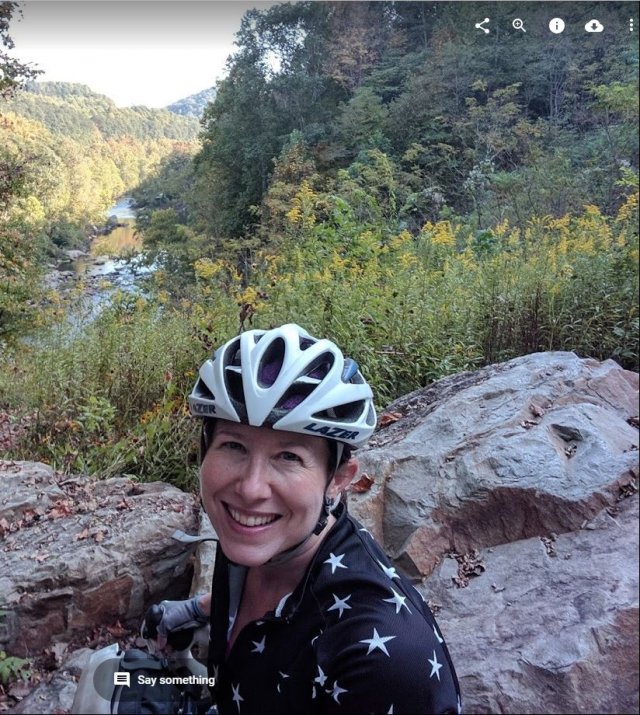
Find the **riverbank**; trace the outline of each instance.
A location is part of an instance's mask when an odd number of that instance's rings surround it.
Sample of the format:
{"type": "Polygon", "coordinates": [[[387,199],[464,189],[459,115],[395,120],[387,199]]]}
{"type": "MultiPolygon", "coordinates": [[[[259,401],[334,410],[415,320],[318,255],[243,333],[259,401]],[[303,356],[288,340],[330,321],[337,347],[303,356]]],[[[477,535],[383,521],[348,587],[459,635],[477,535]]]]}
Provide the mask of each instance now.
{"type": "Polygon", "coordinates": [[[80,301],[84,309],[89,308],[89,315],[93,317],[113,291],[119,289],[128,292],[139,292],[138,282],[142,276],[150,273],[153,268],[144,264],[141,254],[142,242],[135,230],[135,211],[130,197],[122,197],[106,212],[107,220],[104,226],[94,228],[84,248],[64,250],[61,258],[44,277],[45,288],[56,292],[64,300],[80,301]]]}

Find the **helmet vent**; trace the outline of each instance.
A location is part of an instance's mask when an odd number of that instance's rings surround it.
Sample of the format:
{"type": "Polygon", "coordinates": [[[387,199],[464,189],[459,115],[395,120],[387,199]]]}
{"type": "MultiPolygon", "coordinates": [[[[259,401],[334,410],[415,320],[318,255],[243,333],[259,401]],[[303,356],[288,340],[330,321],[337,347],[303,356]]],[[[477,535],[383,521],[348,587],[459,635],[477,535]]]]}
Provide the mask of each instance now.
{"type": "Polygon", "coordinates": [[[333,354],[327,352],[320,355],[306,366],[305,370],[302,372],[301,377],[305,376],[319,381],[325,378],[332,368],[335,359],[333,354]]]}
{"type": "Polygon", "coordinates": [[[363,413],[364,403],[361,399],[357,401],[336,406],[332,408],[315,414],[314,418],[323,420],[340,422],[345,420],[350,421],[357,421],[363,413]]]}
{"type": "Polygon", "coordinates": [[[232,400],[244,404],[245,400],[244,395],[242,376],[240,369],[233,366],[228,366],[225,370],[225,380],[228,393],[232,400]]]}
{"type": "Polygon", "coordinates": [[[312,383],[297,381],[284,394],[275,407],[275,410],[284,410],[289,411],[298,405],[314,391],[316,384],[312,383]]]}
{"type": "Polygon", "coordinates": [[[199,379],[194,391],[194,395],[201,399],[215,401],[215,396],[207,386],[205,382],[201,379],[199,379]]]}
{"type": "Polygon", "coordinates": [[[258,384],[263,388],[267,388],[274,384],[277,379],[283,364],[285,352],[285,343],[280,337],[271,343],[263,355],[258,372],[258,384]]]}

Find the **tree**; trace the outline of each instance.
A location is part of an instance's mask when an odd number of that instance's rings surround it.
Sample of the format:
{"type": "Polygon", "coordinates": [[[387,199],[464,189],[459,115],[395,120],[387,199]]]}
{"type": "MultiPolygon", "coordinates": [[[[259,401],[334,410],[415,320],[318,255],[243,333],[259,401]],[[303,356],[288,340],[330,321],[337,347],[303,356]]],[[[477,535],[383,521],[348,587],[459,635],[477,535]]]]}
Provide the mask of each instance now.
{"type": "Polygon", "coordinates": [[[4,99],[9,97],[19,89],[28,81],[34,79],[41,71],[10,56],[3,48],[11,50],[15,45],[8,31],[10,22],[14,14],[21,14],[16,2],[0,2],[0,98],[4,99]]]}

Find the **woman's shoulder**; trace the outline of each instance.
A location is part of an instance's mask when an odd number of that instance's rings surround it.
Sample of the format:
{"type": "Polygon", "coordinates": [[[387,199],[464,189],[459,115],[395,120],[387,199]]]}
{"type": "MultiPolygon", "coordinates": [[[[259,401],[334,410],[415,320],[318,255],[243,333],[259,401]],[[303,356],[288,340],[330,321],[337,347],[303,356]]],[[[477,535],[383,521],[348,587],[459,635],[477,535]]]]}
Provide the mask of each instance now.
{"type": "Polygon", "coordinates": [[[324,685],[316,691],[333,706],[334,700],[351,712],[379,711],[381,704],[387,702],[391,712],[457,712],[459,703],[455,672],[438,626],[422,596],[391,564],[371,535],[350,518],[342,536],[327,544],[330,548],[323,553],[313,588],[315,602],[321,626],[312,641],[318,673],[315,681],[324,685]]]}
{"type": "Polygon", "coordinates": [[[370,533],[348,514],[344,514],[338,522],[338,529],[326,543],[318,560],[315,575],[311,585],[316,601],[328,626],[340,623],[344,619],[351,621],[355,618],[373,623],[391,620],[398,621],[398,625],[412,630],[417,627],[432,628],[435,624],[432,614],[420,593],[392,564],[380,546],[370,533]]]}

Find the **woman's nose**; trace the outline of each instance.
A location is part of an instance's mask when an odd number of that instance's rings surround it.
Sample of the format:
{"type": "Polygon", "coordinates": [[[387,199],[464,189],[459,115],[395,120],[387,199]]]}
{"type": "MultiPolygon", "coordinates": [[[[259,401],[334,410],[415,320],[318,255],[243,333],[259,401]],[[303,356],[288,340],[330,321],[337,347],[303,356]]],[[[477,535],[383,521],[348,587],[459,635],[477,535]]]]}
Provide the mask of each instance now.
{"type": "Polygon", "coordinates": [[[268,465],[257,459],[249,459],[246,463],[238,476],[236,483],[236,490],[238,494],[248,501],[269,498],[271,491],[268,475],[268,465]]]}

